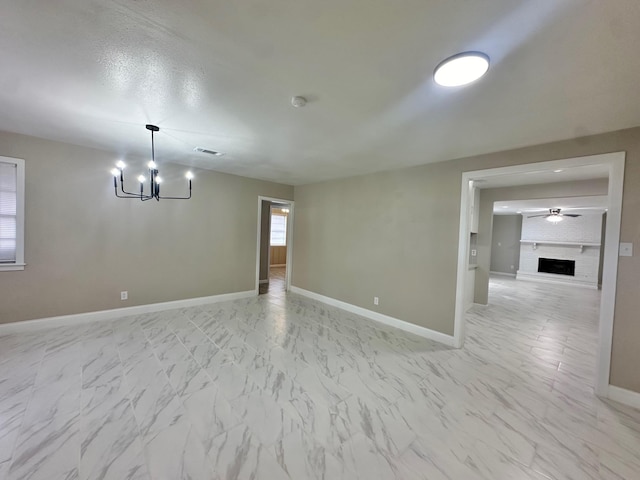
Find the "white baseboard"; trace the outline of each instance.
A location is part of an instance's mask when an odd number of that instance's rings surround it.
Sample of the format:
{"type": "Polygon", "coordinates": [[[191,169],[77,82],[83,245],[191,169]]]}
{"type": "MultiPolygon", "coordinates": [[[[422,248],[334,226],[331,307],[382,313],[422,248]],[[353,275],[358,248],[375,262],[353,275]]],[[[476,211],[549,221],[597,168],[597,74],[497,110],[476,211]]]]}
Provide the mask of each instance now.
{"type": "Polygon", "coordinates": [[[286,267],[286,264],[271,264],[270,267],[286,267]]]}
{"type": "Polygon", "coordinates": [[[72,326],[80,324],[113,319],[126,316],[135,315],[179,308],[183,308],[245,298],[258,295],[255,290],[247,291],[173,301],[98,311],[45,318],[0,324],[0,334],[7,334],[65,326],[72,326]]]}
{"type": "Polygon", "coordinates": [[[587,283],[574,280],[559,278],[552,274],[537,273],[531,272],[524,272],[518,271],[516,277],[517,280],[526,280],[544,283],[559,284],[579,287],[581,288],[598,289],[597,283],[587,283]]]}
{"type": "Polygon", "coordinates": [[[292,285],[290,289],[291,292],[319,301],[328,305],[334,306],[349,312],[357,314],[383,324],[394,327],[437,342],[450,346],[454,346],[454,337],[392,317],[360,307],[329,297],[300,288],[292,285]]]}
{"type": "Polygon", "coordinates": [[[515,273],[508,273],[502,272],[490,271],[490,275],[514,277],[515,279],[516,275],[515,273]]]}
{"type": "Polygon", "coordinates": [[[607,395],[609,399],[632,407],[640,409],[640,393],[618,387],[609,384],[608,391],[608,395],[607,395]]]}
{"type": "Polygon", "coordinates": [[[259,280],[259,284],[264,284],[269,283],[269,279],[262,279],[264,280],[259,280]]]}

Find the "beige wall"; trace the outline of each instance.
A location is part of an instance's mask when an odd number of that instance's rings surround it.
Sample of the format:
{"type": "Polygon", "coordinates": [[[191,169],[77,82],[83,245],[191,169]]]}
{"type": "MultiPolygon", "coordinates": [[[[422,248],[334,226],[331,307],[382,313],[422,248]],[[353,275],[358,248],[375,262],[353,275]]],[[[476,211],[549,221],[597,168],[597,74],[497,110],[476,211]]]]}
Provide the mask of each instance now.
{"type": "Polygon", "coordinates": [[[519,265],[521,232],[522,224],[522,215],[494,215],[493,218],[490,265],[490,271],[515,275],[519,265]]]}
{"type": "Polygon", "coordinates": [[[260,261],[259,280],[268,280],[269,274],[270,243],[270,232],[271,210],[271,202],[263,199],[261,210],[261,225],[260,248],[260,261]]]}
{"type": "Polygon", "coordinates": [[[554,183],[489,189],[481,189],[480,194],[479,231],[477,240],[478,266],[476,270],[474,302],[487,305],[488,301],[488,293],[492,243],[492,221],[498,217],[493,215],[493,204],[497,201],[506,201],[566,197],[597,195],[608,195],[608,179],[595,179],[591,180],[570,182],[558,182],[554,183]]]}
{"type": "MultiPolygon", "coordinates": [[[[638,252],[640,236],[640,127],[617,132],[416,167],[303,186],[295,187],[296,219],[294,230],[295,242],[292,285],[449,334],[453,332],[461,173],[467,171],[619,151],[627,151],[622,218],[621,241],[635,243],[638,252]],[[380,307],[373,306],[373,296],[380,296],[380,307]]],[[[637,320],[640,302],[637,292],[640,281],[640,254],[633,257],[621,257],[619,263],[613,347],[611,381],[616,386],[640,391],[640,377],[636,367],[640,362],[640,324],[637,320]]]]}
{"type": "MultiPolygon", "coordinates": [[[[115,198],[110,170],[118,157],[113,153],[7,133],[0,133],[0,155],[25,159],[26,168],[26,205],[25,248],[26,270],[16,272],[0,272],[0,323],[251,290],[255,289],[257,208],[259,195],[291,199],[293,187],[201,170],[195,171],[193,199],[186,201],[143,202],[115,198]],[[120,293],[123,289],[129,291],[129,301],[120,301],[120,293]]],[[[168,193],[180,194],[186,191],[185,166],[160,166],[168,193]]],[[[133,165],[129,172],[143,171],[143,158],[136,169],[133,165]]]]}

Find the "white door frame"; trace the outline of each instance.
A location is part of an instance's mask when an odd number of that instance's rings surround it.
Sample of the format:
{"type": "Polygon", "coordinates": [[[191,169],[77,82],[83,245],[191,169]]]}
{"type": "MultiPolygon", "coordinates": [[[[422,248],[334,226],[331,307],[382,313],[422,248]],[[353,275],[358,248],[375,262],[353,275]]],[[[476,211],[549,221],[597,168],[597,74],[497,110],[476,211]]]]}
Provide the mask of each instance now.
{"type": "Polygon", "coordinates": [[[261,226],[262,210],[262,201],[267,201],[279,203],[288,205],[290,210],[287,216],[287,248],[285,274],[285,290],[289,291],[291,284],[291,280],[293,245],[293,232],[294,210],[294,201],[290,200],[264,196],[258,196],[258,208],[257,231],[256,265],[255,293],[259,294],[260,254],[261,226]]]}
{"type": "Polygon", "coordinates": [[[609,384],[618,262],[625,158],[625,152],[611,153],[505,167],[466,172],[462,173],[459,238],[454,331],[454,344],[458,349],[463,345],[465,337],[464,301],[465,297],[465,277],[468,273],[469,217],[470,213],[469,182],[473,180],[486,179],[504,175],[523,174],[545,170],[561,169],[582,166],[600,165],[608,167],[608,206],[606,227],[599,327],[598,366],[596,376],[595,391],[598,396],[608,396],[609,384]]]}

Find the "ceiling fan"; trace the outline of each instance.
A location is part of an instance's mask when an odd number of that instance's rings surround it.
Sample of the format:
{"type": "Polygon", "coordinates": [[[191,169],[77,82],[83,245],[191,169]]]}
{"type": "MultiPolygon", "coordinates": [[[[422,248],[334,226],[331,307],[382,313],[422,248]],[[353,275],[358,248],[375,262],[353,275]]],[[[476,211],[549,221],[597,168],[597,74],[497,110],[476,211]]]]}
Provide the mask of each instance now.
{"type": "Polygon", "coordinates": [[[545,217],[547,221],[554,223],[562,221],[563,217],[578,217],[583,215],[577,214],[562,214],[560,208],[554,208],[550,209],[548,214],[546,214],[528,216],[528,218],[541,217],[545,217]]]}

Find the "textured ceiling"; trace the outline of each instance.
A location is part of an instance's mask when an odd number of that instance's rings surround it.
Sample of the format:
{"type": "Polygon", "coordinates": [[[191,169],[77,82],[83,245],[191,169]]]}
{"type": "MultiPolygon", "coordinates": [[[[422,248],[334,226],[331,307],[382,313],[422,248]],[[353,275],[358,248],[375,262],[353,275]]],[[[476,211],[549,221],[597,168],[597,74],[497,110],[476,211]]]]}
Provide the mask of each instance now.
{"type": "Polygon", "coordinates": [[[299,0],[295,1],[161,0],[34,0],[30,1],[0,0],[0,129],[110,150],[121,156],[149,153],[149,136],[143,124],[154,123],[162,127],[157,139],[157,159],[247,176],[297,184],[438,161],[640,125],[639,65],[636,46],[640,45],[640,2],[636,0],[457,0],[299,0]],[[445,57],[466,50],[483,50],[493,61],[487,76],[468,87],[449,89],[433,84],[432,68],[445,57]],[[306,107],[294,110],[289,103],[292,95],[304,95],[310,100],[306,107]],[[221,158],[192,152],[195,146],[226,152],[221,158]]]}

